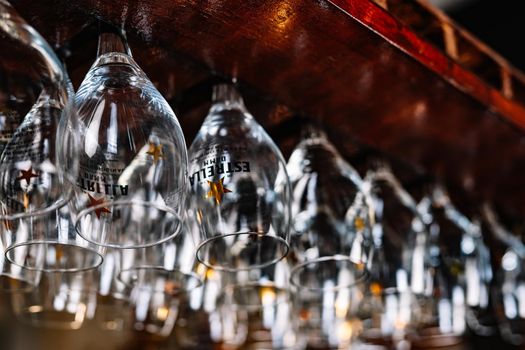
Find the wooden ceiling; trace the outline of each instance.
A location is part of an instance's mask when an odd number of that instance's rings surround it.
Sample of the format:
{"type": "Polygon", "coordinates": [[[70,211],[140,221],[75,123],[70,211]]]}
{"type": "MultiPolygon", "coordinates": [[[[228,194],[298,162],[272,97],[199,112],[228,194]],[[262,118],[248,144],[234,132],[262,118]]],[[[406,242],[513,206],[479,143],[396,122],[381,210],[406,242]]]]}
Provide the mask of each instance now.
{"type": "Polygon", "coordinates": [[[463,31],[441,14],[416,2],[404,0],[377,0],[377,4],[369,0],[246,0],[242,1],[134,0],[55,0],[51,3],[28,0],[11,0],[13,5],[64,57],[74,84],[78,85],[94,60],[96,48],[96,20],[101,19],[126,28],[135,59],[176,110],[187,138],[191,142],[209,106],[210,88],[218,75],[238,78],[249,107],[288,155],[297,140],[300,125],[307,118],[322,124],[338,148],[363,171],[368,147],[381,150],[396,163],[409,169],[403,179],[411,183],[422,174],[430,174],[444,180],[453,193],[461,194],[460,202],[472,212],[483,200],[489,200],[513,215],[525,215],[525,186],[520,186],[521,175],[525,170],[525,102],[522,74],[511,67],[500,57],[463,31]]]}

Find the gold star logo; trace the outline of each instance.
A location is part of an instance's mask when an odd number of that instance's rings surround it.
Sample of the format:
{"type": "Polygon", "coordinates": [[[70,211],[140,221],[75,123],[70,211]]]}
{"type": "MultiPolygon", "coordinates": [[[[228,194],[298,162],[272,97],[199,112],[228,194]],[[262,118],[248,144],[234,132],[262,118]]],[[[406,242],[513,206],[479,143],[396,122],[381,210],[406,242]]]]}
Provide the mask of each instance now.
{"type": "Polygon", "coordinates": [[[154,161],[154,163],[158,162],[158,160],[164,156],[162,150],[162,145],[156,145],[150,142],[148,152],[145,153],[153,157],[154,161]]]}
{"type": "Polygon", "coordinates": [[[365,228],[365,224],[363,219],[358,217],[354,220],[354,224],[357,231],[360,231],[364,229],[365,228]]]}
{"type": "Polygon", "coordinates": [[[224,178],[221,178],[217,183],[210,181],[208,181],[209,187],[210,185],[210,189],[208,192],[206,198],[215,198],[216,204],[220,204],[222,200],[224,194],[232,192],[232,191],[224,187],[223,182],[224,178]]]}
{"type": "MultiPolygon", "coordinates": [[[[90,203],[88,206],[89,207],[95,207],[100,205],[104,203],[104,199],[103,198],[99,199],[97,199],[88,194],[90,203]]],[[[99,207],[95,209],[95,213],[98,219],[99,218],[100,218],[101,213],[111,213],[111,212],[108,208],[104,207],[99,207]]]]}
{"type": "Polygon", "coordinates": [[[371,292],[373,296],[378,296],[382,294],[383,288],[379,283],[375,282],[374,282],[370,284],[370,292],[371,292]]]}
{"type": "Polygon", "coordinates": [[[20,181],[25,180],[27,184],[28,185],[29,185],[31,181],[31,178],[37,177],[39,176],[35,173],[33,173],[33,170],[31,166],[28,170],[21,170],[22,175],[15,179],[20,181]]]}

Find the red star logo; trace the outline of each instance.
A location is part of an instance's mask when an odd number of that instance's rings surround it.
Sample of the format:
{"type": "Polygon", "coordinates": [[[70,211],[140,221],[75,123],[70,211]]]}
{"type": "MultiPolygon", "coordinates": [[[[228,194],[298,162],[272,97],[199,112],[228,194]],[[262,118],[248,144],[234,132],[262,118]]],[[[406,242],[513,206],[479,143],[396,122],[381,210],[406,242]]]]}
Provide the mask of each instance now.
{"type": "MultiPolygon", "coordinates": [[[[89,207],[95,207],[100,205],[104,203],[104,199],[103,198],[99,199],[97,199],[88,194],[90,203],[88,206],[89,207]]],[[[100,218],[101,213],[111,213],[111,211],[107,208],[103,207],[99,207],[95,209],[95,213],[98,219],[99,218],[100,218]]]]}
{"type": "Polygon", "coordinates": [[[38,177],[38,176],[35,172],[34,174],[31,166],[28,170],[21,170],[22,175],[15,179],[20,181],[25,180],[28,186],[30,184],[31,178],[38,177]]]}

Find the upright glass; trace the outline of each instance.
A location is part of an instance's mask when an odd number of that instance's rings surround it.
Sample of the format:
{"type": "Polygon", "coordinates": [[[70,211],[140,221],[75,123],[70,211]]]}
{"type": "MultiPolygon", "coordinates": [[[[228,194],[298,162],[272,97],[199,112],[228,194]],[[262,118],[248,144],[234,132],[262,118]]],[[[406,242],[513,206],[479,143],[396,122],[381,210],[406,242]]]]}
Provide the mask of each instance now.
{"type": "Polygon", "coordinates": [[[11,294],[11,304],[15,315],[19,321],[37,327],[67,330],[76,330],[81,328],[86,320],[93,317],[97,304],[98,271],[93,269],[83,271],[71,272],[44,271],[40,285],[34,290],[11,294]]]}
{"type": "Polygon", "coordinates": [[[182,232],[172,240],[150,247],[118,250],[119,259],[117,281],[125,286],[129,294],[128,299],[132,312],[131,323],[134,330],[144,331],[159,336],[165,337],[170,336],[178,316],[181,302],[186,298],[188,294],[202,284],[202,278],[194,271],[195,261],[195,251],[197,236],[179,218],[179,225],[183,226],[182,232]]]}
{"type": "Polygon", "coordinates": [[[293,305],[293,316],[299,323],[298,328],[299,336],[308,349],[348,349],[355,345],[359,335],[362,331],[362,322],[358,315],[359,307],[366,292],[368,275],[363,264],[355,264],[348,256],[338,256],[321,257],[316,260],[306,262],[294,268],[291,272],[291,285],[293,305]]]}

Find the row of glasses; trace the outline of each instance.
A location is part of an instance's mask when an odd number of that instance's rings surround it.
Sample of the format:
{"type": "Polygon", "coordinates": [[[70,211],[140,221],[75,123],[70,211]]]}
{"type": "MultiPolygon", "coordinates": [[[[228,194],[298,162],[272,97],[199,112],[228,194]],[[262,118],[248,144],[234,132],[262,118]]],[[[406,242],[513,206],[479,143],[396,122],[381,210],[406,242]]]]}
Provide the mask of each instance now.
{"type": "Polygon", "coordinates": [[[44,39],[22,20],[6,1],[0,3],[0,34],[8,49],[2,51],[1,115],[2,151],[0,167],[1,240],[5,253],[2,263],[2,289],[11,292],[13,310],[19,319],[38,325],[78,329],[85,319],[95,317],[97,290],[113,294],[133,308],[134,328],[164,334],[172,330],[177,309],[174,297],[200,283],[191,272],[196,243],[192,234],[182,234],[187,165],[185,142],[178,122],[170,107],[133,60],[122,32],[102,24],[97,58],[75,97],[67,75],[60,62],[44,39]],[[108,248],[111,258],[102,266],[108,248]],[[118,290],[109,292],[108,285],[118,290]]]}
{"type": "Polygon", "coordinates": [[[402,294],[407,304],[404,321],[398,324],[405,324],[405,337],[412,347],[421,348],[452,346],[459,344],[469,328],[476,334],[485,336],[494,334],[494,330],[488,319],[490,315],[489,297],[492,274],[489,250],[484,241],[481,226],[478,222],[471,220],[456,208],[443,187],[432,184],[417,203],[394,176],[390,169],[382,165],[370,174],[376,178],[373,193],[376,222],[373,232],[375,250],[374,260],[371,264],[370,272],[373,280],[370,290],[382,290],[383,286],[391,287],[384,290],[402,294]],[[388,183],[393,195],[389,195],[385,190],[377,197],[377,187],[381,182],[388,183]],[[397,198],[400,207],[405,207],[404,212],[392,208],[391,198],[397,198]],[[408,235],[398,231],[404,228],[408,235]]]}
{"type": "MultiPolygon", "coordinates": [[[[275,348],[283,346],[282,339],[269,332],[253,330],[265,322],[249,321],[245,327],[240,324],[249,316],[241,317],[239,310],[258,310],[261,316],[277,295],[284,295],[277,300],[294,316],[289,319],[290,328],[282,326],[278,330],[291,329],[288,339],[294,339],[296,346],[346,348],[355,340],[368,345],[402,348],[411,347],[437,347],[457,344],[464,332],[464,305],[459,288],[449,288],[438,233],[428,206],[434,202],[429,197],[418,203],[407,193],[389,170],[377,169],[367,180],[362,180],[356,171],[344,161],[322,132],[312,127],[293,153],[287,166],[291,188],[291,224],[290,253],[286,259],[276,263],[283,256],[268,255],[268,260],[258,254],[261,241],[245,240],[258,231],[261,239],[272,238],[276,225],[264,211],[270,211],[283,206],[272,207],[256,196],[268,194],[268,187],[248,179],[265,173],[249,174],[252,163],[265,162],[266,156],[254,161],[249,156],[249,147],[239,149],[231,145],[233,134],[240,140],[254,128],[261,130],[248,113],[240,97],[232,86],[222,85],[215,88],[212,108],[190,150],[191,171],[190,178],[196,195],[192,207],[194,221],[203,237],[198,258],[206,267],[206,275],[222,275],[220,287],[212,280],[206,280],[199,295],[210,292],[213,307],[203,311],[205,300],[198,298],[192,309],[215,319],[216,331],[208,340],[233,347],[244,338],[243,346],[264,348],[264,341],[258,342],[253,339],[272,341],[275,348]],[[249,276],[259,276],[268,268],[284,264],[292,269],[291,280],[281,286],[276,285],[275,275],[254,283],[249,276]],[[241,305],[240,297],[249,298],[250,294],[258,306],[241,305]],[[224,310],[238,316],[231,318],[221,316],[224,310]],[[388,208],[392,199],[398,202],[397,209],[388,208]],[[235,174],[232,165],[237,163],[239,174],[235,174]],[[250,164],[245,170],[239,165],[243,162],[250,164]],[[217,298],[220,289],[227,298],[217,298]],[[266,226],[270,235],[263,238],[266,226]],[[329,295],[339,295],[330,302],[329,295]],[[401,207],[406,214],[398,215],[401,207]],[[308,304],[309,295],[315,300],[308,304]]],[[[257,143],[272,143],[264,133],[259,139],[242,141],[255,149],[261,149],[257,143]]],[[[273,182],[279,176],[269,177],[273,188],[282,189],[273,182]]],[[[212,322],[206,322],[212,332],[212,322]]],[[[281,252],[274,249],[267,254],[281,252]]],[[[186,325],[190,318],[183,318],[186,325]]]]}
{"type": "MultiPolygon", "coordinates": [[[[160,287],[163,294],[172,294],[191,285],[185,278],[186,274],[169,264],[150,260],[151,255],[173,258],[173,254],[162,254],[182,230],[187,170],[187,158],[182,133],[173,112],[134,61],[122,33],[102,26],[97,60],[89,71],[72,104],[71,87],[61,64],[46,43],[16,15],[7,3],[1,12],[6,36],[28,47],[28,51],[43,57],[45,72],[39,72],[40,85],[32,91],[34,101],[2,152],[1,177],[3,226],[2,242],[6,251],[6,265],[13,264],[16,272],[35,276],[32,285],[38,285],[42,271],[55,288],[47,288],[53,304],[59,305],[59,294],[76,290],[83,272],[95,270],[101,263],[106,248],[127,250],[117,251],[119,263],[116,276],[122,292],[135,302],[137,318],[144,319],[150,317],[145,311],[145,300],[160,299],[150,296],[160,287]],[[181,276],[161,277],[176,272],[181,276]],[[156,253],[147,253],[149,247],[156,253]]],[[[260,271],[272,268],[288,254],[290,188],[283,158],[275,145],[246,109],[238,93],[230,85],[222,85],[215,88],[213,108],[190,150],[193,168],[189,173],[193,191],[189,195],[190,207],[196,209],[189,214],[202,236],[196,257],[210,268],[229,270],[234,274],[241,270],[260,271]]],[[[46,308],[31,304],[27,309],[43,314],[46,308]]],[[[265,282],[256,282],[263,289],[275,281],[267,276],[265,282]]],[[[239,288],[247,283],[241,278],[239,288]]],[[[76,315],[75,322],[83,317],[76,315]]],[[[18,85],[11,90],[18,92],[18,85]]],[[[94,283],[87,284],[97,289],[94,283]]]]}
{"type": "MultiPolygon", "coordinates": [[[[72,101],[72,88],[60,63],[46,43],[1,0],[2,36],[15,50],[2,53],[5,76],[1,82],[2,157],[0,167],[0,188],[2,211],[3,276],[15,277],[4,285],[8,290],[25,289],[23,294],[14,294],[12,304],[18,315],[38,324],[50,320],[71,329],[79,328],[85,318],[96,318],[97,295],[116,299],[131,312],[121,318],[101,316],[108,329],[127,323],[135,330],[168,336],[179,319],[187,325],[199,318],[207,320],[194,329],[207,327],[210,342],[236,348],[279,348],[302,347],[346,349],[356,344],[394,348],[446,346],[456,344],[465,331],[465,313],[487,308],[487,283],[491,277],[478,225],[467,223],[438,190],[417,203],[388,170],[381,167],[363,179],[341,156],[322,131],[311,127],[286,164],[276,145],[248,111],[240,95],[230,83],[214,87],[213,104],[187,155],[182,131],[173,111],[135,62],[122,32],[102,24],[97,58],[72,101]],[[444,249],[442,232],[435,211],[439,209],[461,230],[458,256],[444,249]],[[40,71],[18,69],[13,53],[39,62],[40,71]]],[[[200,339],[183,339],[189,347],[200,339]]]]}

